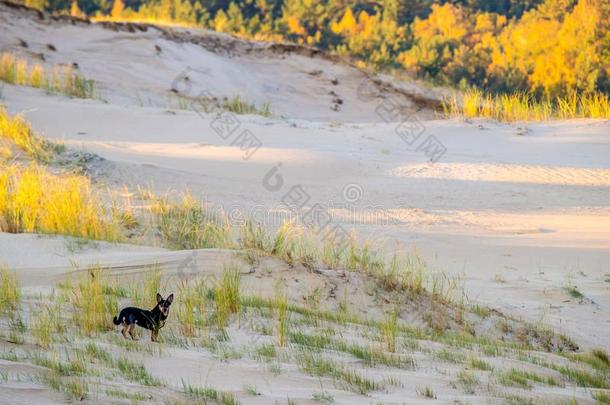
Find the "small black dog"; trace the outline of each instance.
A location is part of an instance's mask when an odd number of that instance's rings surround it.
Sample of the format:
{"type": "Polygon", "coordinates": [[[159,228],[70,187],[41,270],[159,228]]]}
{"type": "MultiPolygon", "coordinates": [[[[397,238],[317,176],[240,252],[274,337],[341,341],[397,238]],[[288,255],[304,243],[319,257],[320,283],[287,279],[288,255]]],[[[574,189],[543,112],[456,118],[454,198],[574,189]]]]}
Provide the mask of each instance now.
{"type": "Polygon", "coordinates": [[[156,296],[157,304],[152,310],[146,310],[135,307],[128,307],[121,310],[118,317],[114,317],[113,322],[116,325],[122,324],[121,334],[127,339],[126,331],[128,332],[132,339],[136,340],[133,334],[133,329],[135,325],[151,330],[151,339],[154,343],[157,339],[159,331],[164,325],[169,313],[169,309],[174,297],[172,293],[165,300],[158,292],[156,296]]]}

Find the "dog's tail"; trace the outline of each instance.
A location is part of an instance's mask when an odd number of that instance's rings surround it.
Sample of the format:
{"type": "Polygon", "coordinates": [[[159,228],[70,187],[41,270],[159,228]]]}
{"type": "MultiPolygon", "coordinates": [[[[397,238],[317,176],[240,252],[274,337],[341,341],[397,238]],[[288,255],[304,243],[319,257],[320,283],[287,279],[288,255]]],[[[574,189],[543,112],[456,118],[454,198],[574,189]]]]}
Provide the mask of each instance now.
{"type": "Polygon", "coordinates": [[[117,319],[119,318],[115,316],[113,319],[113,323],[116,325],[119,325],[120,323],[119,319],[117,319]]]}

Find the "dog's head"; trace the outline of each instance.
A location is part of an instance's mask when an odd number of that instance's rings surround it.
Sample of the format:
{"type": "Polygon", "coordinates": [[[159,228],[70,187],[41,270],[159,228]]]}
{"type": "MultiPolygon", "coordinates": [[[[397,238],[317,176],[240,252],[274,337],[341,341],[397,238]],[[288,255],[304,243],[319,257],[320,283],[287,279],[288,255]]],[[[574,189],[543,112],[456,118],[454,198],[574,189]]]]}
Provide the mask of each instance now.
{"type": "Polygon", "coordinates": [[[169,313],[170,305],[172,304],[174,296],[175,295],[171,294],[165,300],[158,292],[156,296],[157,304],[157,305],[161,312],[165,317],[167,317],[169,313]]]}

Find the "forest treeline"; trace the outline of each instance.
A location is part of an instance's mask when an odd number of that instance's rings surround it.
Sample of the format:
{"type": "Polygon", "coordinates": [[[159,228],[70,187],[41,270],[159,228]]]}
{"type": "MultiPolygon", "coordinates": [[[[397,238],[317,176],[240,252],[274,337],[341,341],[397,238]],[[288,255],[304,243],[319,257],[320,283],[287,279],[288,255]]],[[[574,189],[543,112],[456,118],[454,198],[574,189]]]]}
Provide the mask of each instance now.
{"type": "Polygon", "coordinates": [[[543,99],[610,91],[610,0],[466,0],[444,1],[418,0],[374,0],[366,1],[344,0],[254,0],[238,1],[216,0],[25,0],[26,4],[46,11],[117,20],[143,20],[203,27],[252,39],[296,42],[318,47],[350,58],[359,65],[382,70],[404,70],[415,76],[439,84],[462,88],[476,87],[492,93],[512,93],[522,91],[543,99]]]}

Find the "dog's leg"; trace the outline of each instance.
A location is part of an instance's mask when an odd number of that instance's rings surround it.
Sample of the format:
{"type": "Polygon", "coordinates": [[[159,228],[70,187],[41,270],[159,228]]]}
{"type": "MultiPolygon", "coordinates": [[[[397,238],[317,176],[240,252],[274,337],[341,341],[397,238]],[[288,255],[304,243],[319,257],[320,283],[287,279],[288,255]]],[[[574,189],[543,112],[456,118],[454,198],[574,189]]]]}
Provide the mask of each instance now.
{"type": "Polygon", "coordinates": [[[157,337],[158,335],[158,331],[154,330],[152,330],[151,333],[151,340],[152,342],[156,342],[157,337]]]}
{"type": "Polygon", "coordinates": [[[121,325],[121,333],[125,339],[129,339],[128,338],[126,334],[127,329],[128,331],[128,327],[124,321],[121,325]]]}
{"type": "Polygon", "coordinates": [[[131,324],[128,329],[129,335],[131,336],[132,340],[136,340],[138,339],[134,336],[133,331],[135,325],[133,324],[131,324]]]}

